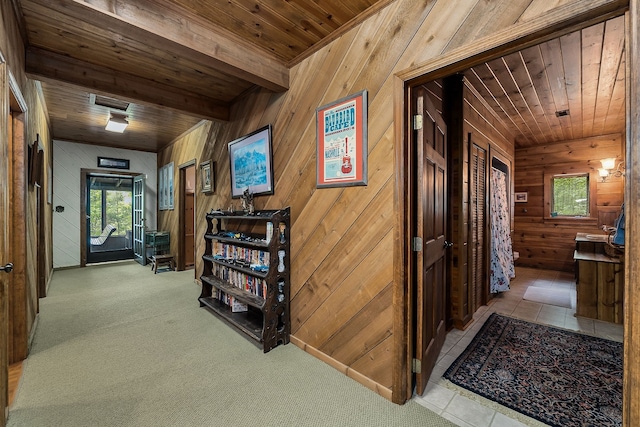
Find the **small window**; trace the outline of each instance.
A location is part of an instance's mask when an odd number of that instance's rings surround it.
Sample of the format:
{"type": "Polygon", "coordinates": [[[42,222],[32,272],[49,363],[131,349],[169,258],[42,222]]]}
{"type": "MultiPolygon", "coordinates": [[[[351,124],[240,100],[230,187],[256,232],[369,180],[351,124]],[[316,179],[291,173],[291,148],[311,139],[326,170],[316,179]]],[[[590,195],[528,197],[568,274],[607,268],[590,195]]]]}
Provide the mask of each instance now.
{"type": "Polygon", "coordinates": [[[598,175],[597,171],[580,167],[565,166],[545,168],[544,177],[544,221],[551,221],[556,224],[564,224],[596,225],[598,220],[597,191],[598,175]]]}
{"type": "Polygon", "coordinates": [[[557,175],[552,178],[552,196],[551,217],[589,217],[590,213],[589,208],[590,204],[589,195],[589,174],[581,175],[557,175]]]}

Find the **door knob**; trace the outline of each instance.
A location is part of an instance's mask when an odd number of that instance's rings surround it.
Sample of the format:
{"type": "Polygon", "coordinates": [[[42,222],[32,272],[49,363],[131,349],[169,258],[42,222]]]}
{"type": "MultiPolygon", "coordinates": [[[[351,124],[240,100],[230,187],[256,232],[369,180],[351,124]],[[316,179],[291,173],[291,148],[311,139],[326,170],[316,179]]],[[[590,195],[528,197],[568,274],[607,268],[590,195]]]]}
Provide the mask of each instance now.
{"type": "Polygon", "coordinates": [[[444,248],[451,248],[453,246],[453,242],[450,242],[445,240],[444,244],[444,248]]]}
{"type": "Polygon", "coordinates": [[[6,273],[10,273],[13,269],[13,264],[11,263],[9,263],[4,266],[0,266],[0,271],[5,271],[6,273]]]}

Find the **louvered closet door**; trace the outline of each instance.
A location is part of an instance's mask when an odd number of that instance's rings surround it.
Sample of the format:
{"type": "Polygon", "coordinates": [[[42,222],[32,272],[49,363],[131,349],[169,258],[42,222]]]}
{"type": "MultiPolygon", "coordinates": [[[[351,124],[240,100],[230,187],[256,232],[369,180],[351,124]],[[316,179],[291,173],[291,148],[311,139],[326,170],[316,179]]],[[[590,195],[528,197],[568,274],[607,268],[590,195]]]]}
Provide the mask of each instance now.
{"type": "Polygon", "coordinates": [[[476,145],[472,145],[471,166],[471,236],[472,240],[471,245],[471,273],[470,300],[473,305],[471,309],[473,313],[481,306],[487,303],[486,288],[486,253],[485,248],[486,244],[486,199],[487,195],[486,188],[486,174],[487,152],[476,145]]]}

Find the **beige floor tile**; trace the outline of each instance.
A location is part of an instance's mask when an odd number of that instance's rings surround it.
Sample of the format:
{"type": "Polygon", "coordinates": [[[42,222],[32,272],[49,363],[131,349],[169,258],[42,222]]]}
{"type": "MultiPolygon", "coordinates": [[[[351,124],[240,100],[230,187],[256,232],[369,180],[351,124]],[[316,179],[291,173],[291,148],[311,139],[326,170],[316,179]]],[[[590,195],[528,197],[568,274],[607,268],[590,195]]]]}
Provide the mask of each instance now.
{"type": "Polygon", "coordinates": [[[484,406],[478,402],[456,394],[444,411],[459,419],[475,427],[486,427],[490,426],[495,414],[494,410],[484,406]]]}

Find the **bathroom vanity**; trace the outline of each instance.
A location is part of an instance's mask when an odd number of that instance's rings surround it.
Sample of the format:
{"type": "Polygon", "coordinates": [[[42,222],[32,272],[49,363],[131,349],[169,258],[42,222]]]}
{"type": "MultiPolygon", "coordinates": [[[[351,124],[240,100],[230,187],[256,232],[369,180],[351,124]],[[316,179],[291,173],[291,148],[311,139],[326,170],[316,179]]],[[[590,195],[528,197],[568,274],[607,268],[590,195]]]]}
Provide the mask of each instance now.
{"type": "Polygon", "coordinates": [[[624,277],[624,256],[611,256],[605,248],[608,236],[603,234],[595,234],[577,233],[576,238],[576,248],[574,252],[574,258],[576,265],[576,282],[577,298],[576,315],[621,324],[623,323],[624,277]]]}

